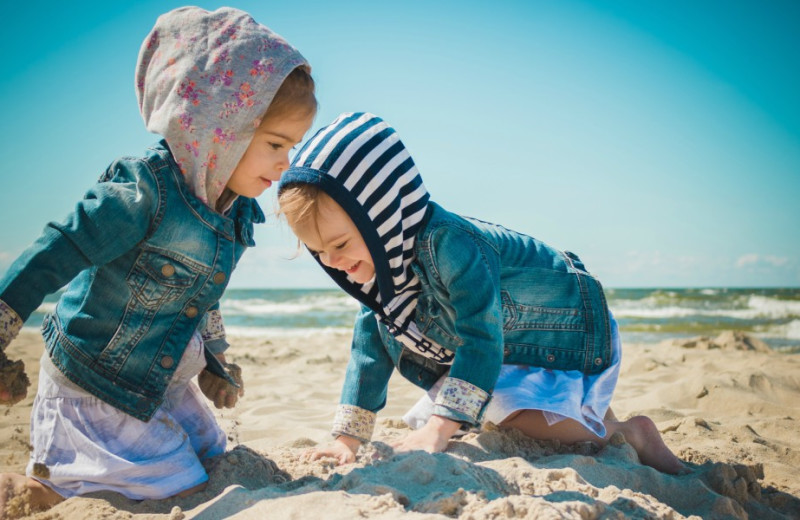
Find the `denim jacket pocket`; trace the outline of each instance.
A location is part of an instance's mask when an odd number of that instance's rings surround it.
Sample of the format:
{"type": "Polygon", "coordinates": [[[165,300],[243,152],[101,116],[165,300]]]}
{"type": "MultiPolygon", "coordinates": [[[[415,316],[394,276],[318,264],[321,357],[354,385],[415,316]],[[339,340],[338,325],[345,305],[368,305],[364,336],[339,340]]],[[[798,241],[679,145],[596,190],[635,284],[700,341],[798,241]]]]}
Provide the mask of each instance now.
{"type": "Polygon", "coordinates": [[[501,296],[504,324],[504,333],[508,334],[517,331],[573,330],[578,331],[585,331],[585,318],[582,310],[576,307],[560,307],[554,306],[550,303],[527,301],[516,301],[508,291],[502,290],[501,296]]]}
{"type": "Polygon", "coordinates": [[[415,321],[421,333],[426,337],[447,348],[453,349],[463,344],[463,340],[455,334],[453,320],[443,308],[430,295],[426,295],[419,299],[416,311],[415,321]]]}
{"type": "Polygon", "coordinates": [[[179,299],[187,289],[193,285],[199,274],[192,267],[188,266],[185,262],[158,252],[149,250],[143,250],[137,259],[127,279],[128,284],[132,294],[144,307],[152,309],[158,308],[165,303],[179,299]]]}
{"type": "MultiPolygon", "coordinates": [[[[208,274],[210,269],[182,255],[170,254],[160,249],[142,249],[138,256],[126,280],[132,295],[125,308],[118,327],[113,336],[97,357],[98,364],[96,370],[105,372],[106,377],[114,380],[116,384],[130,390],[145,393],[153,391],[142,383],[148,380],[153,365],[151,360],[130,355],[154,325],[154,321],[177,314],[185,303],[184,294],[195,282],[201,274],[208,274]]],[[[164,373],[170,372],[175,366],[163,366],[164,373]]]]}
{"type": "Polygon", "coordinates": [[[404,348],[401,352],[396,366],[399,372],[409,381],[413,384],[427,390],[433,386],[439,379],[448,370],[447,366],[438,364],[434,361],[404,348]]]}

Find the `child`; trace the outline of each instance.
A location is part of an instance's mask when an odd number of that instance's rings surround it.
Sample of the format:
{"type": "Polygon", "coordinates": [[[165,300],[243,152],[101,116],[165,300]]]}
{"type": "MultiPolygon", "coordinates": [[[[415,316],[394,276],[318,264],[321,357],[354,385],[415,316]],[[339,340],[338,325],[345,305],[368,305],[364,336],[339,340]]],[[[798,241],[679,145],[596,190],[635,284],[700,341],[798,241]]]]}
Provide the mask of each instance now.
{"type": "MultiPolygon", "coordinates": [[[[309,65],[297,50],[244,12],[226,7],[212,12],[187,6],[162,15],[142,45],[136,71],[136,93],[147,129],[164,137],[140,158],[123,157],[112,164],[63,223],[49,223],[41,237],[12,264],[0,283],[0,347],[5,348],[46,295],[70,282],[53,312],[42,325],[46,348],[31,420],[31,456],[26,475],[4,475],[0,481],[0,517],[9,497],[25,492],[34,507],[47,507],[67,497],[102,490],[116,491],[132,499],[160,499],[197,490],[208,478],[201,461],[225,451],[226,438],[191,380],[197,374],[200,389],[218,407],[233,407],[243,391],[240,373],[235,365],[225,366],[226,341],[218,302],[241,255],[253,242],[253,225],[265,219],[255,199],[288,168],[288,152],[309,129],[317,107],[309,65]]],[[[15,395],[0,381],[0,402],[10,404],[24,398],[24,391],[15,395]]]]}
{"type": "Polygon", "coordinates": [[[344,114],[309,140],[284,174],[279,185],[280,210],[297,236],[337,284],[363,304],[356,319],[351,356],[333,430],[335,442],[312,453],[312,457],[333,456],[341,463],[354,461],[359,445],[372,437],[376,414],[385,404],[388,380],[395,366],[409,381],[431,391],[405,418],[416,430],[394,445],[398,451],[421,449],[431,452],[443,451],[460,426],[477,426],[486,420],[517,429],[536,439],[558,439],[563,442],[594,441],[603,445],[615,431],[622,432],[644,463],[666,473],[682,472],[682,462],[667,448],[651,420],[643,416],[617,422],[609,407],[620,364],[620,345],[616,324],[609,312],[601,286],[573,253],[559,251],[537,240],[496,225],[455,215],[431,201],[413,161],[393,129],[373,114],[344,114]]]}

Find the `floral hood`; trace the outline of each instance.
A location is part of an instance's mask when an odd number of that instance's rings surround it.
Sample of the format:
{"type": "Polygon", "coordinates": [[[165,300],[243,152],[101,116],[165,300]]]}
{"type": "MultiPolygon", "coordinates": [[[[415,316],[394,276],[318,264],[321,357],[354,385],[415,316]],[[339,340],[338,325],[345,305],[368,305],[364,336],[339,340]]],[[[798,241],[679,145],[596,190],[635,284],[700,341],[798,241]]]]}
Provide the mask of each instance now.
{"type": "Polygon", "coordinates": [[[211,12],[195,7],[182,7],[162,15],[142,44],[136,70],[136,91],[141,113],[147,129],[164,137],[192,192],[207,205],[214,208],[235,168],[248,146],[254,133],[280,85],[292,70],[300,66],[308,67],[308,63],[299,52],[271,30],[255,21],[245,12],[227,7],[211,12]]]}

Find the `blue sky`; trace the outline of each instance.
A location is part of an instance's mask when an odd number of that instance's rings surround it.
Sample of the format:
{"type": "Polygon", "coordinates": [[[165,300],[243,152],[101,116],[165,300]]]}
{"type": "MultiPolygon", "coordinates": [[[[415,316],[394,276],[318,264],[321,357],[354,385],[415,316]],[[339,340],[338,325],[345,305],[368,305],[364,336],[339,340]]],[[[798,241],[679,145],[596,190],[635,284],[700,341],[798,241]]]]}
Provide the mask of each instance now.
{"type": "MultiPolygon", "coordinates": [[[[793,1],[541,1],[267,2],[262,0],[231,2],[291,41],[312,63],[321,109],[312,131],[346,111],[372,111],[394,126],[413,155],[433,199],[452,211],[503,224],[578,254],[607,287],[800,286],[800,30],[800,3],[793,1]]],[[[45,2],[34,0],[6,5],[4,31],[0,32],[5,68],[0,80],[2,183],[0,194],[0,273],[40,232],[46,221],[62,219],[115,156],[138,153],[158,137],[146,132],[134,100],[133,73],[139,46],[159,14],[184,3],[171,1],[45,2]]],[[[308,257],[293,258],[296,242],[284,224],[272,219],[256,232],[257,247],[247,253],[230,283],[235,287],[333,287],[308,257]]],[[[259,199],[268,212],[273,206],[274,193],[268,192],[259,199]]],[[[211,10],[224,4],[197,2],[211,10]]]]}

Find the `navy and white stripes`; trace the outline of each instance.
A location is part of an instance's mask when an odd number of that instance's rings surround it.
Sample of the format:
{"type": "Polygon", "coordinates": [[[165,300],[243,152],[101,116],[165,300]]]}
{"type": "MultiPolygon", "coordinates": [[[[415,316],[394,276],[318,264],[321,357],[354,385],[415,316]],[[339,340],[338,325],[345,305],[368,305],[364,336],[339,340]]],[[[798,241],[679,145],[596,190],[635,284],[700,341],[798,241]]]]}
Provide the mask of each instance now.
{"type": "Polygon", "coordinates": [[[345,113],[316,133],[295,156],[289,169],[282,175],[281,186],[297,182],[306,182],[318,185],[345,209],[361,233],[372,257],[376,273],[375,279],[367,284],[358,284],[340,271],[323,266],[339,285],[378,313],[393,333],[406,344],[413,343],[415,350],[443,362],[452,361],[452,353],[438,348],[419,334],[413,322],[420,285],[410,266],[414,258],[414,239],[426,212],[429,196],[413,160],[394,129],[377,116],[367,113],[345,113]]]}

